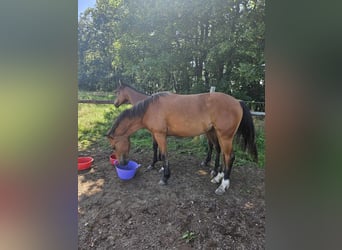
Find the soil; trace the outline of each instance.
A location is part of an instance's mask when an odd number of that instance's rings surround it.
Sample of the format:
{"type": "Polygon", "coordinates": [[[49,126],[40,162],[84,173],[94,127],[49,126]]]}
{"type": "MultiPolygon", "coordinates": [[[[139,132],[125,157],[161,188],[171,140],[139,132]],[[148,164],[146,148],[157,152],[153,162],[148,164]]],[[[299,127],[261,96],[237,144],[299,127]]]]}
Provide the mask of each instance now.
{"type": "Polygon", "coordinates": [[[79,155],[92,155],[95,160],[91,169],[78,172],[78,217],[79,249],[254,249],[265,249],[265,186],[264,182],[265,170],[254,165],[234,167],[231,174],[230,187],[223,196],[218,196],[214,192],[218,185],[210,182],[209,167],[200,167],[201,159],[192,155],[170,152],[169,157],[171,176],[166,186],[158,185],[161,175],[158,171],[162,163],[156,164],[156,169],[145,171],[152,158],[152,152],[131,152],[130,158],[142,165],[138,170],[134,178],[127,181],[120,180],[117,176],[115,168],[110,164],[109,159],[110,152],[105,152],[95,149],[88,152],[82,151],[79,155]]]}

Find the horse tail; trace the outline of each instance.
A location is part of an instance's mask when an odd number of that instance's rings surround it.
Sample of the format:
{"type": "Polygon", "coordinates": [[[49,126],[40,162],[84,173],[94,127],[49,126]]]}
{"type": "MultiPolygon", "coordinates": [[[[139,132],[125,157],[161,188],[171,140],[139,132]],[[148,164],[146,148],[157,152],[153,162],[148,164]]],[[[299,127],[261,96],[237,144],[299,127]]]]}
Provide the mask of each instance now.
{"type": "Polygon", "coordinates": [[[249,109],[243,101],[240,101],[240,104],[243,110],[243,116],[237,131],[237,136],[238,136],[240,140],[238,140],[242,147],[244,151],[248,151],[253,158],[257,163],[258,159],[258,154],[255,139],[255,129],[252,116],[249,109]]]}

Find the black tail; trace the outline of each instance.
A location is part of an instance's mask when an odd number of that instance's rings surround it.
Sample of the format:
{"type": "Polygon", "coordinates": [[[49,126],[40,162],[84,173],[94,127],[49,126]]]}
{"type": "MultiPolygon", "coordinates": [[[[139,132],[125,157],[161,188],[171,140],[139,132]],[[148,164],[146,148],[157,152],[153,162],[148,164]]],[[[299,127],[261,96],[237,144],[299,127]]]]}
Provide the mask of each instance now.
{"type": "Polygon", "coordinates": [[[237,132],[237,136],[241,138],[243,140],[239,140],[240,144],[241,144],[244,151],[248,151],[253,157],[253,158],[257,163],[258,159],[258,155],[255,140],[255,129],[252,117],[249,109],[243,101],[240,101],[240,104],[243,110],[243,116],[241,121],[237,132]]]}

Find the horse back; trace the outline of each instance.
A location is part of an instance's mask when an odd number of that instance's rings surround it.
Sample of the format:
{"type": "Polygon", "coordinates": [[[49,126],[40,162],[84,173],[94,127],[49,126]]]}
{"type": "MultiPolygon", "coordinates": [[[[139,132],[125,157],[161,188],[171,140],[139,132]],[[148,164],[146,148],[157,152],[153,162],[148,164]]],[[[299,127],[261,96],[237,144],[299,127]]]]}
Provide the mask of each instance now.
{"type": "Polygon", "coordinates": [[[148,109],[143,120],[147,128],[153,131],[161,130],[160,132],[172,135],[174,134],[180,136],[194,136],[200,134],[205,133],[214,127],[227,125],[229,119],[241,119],[242,111],[238,101],[231,96],[218,92],[213,93],[209,93],[186,95],[170,94],[159,98],[157,102],[153,103],[148,109]]]}

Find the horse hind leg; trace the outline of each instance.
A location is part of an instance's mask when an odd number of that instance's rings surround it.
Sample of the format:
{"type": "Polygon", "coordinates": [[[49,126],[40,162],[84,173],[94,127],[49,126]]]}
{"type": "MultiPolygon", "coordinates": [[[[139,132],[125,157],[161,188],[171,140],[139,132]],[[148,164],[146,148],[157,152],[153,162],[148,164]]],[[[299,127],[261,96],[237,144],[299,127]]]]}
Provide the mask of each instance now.
{"type": "Polygon", "coordinates": [[[207,155],[205,160],[201,162],[201,166],[207,166],[211,160],[212,152],[213,148],[213,144],[208,138],[208,150],[207,155]]]}
{"type": "MultiPolygon", "coordinates": [[[[215,145],[216,155],[214,169],[213,169],[210,174],[212,179],[213,178],[216,177],[218,173],[218,169],[219,167],[221,150],[216,133],[217,132],[213,129],[211,129],[206,135],[208,142],[208,150],[206,159],[201,164],[201,166],[207,166],[208,164],[211,160],[213,148],[215,145]]],[[[219,183],[220,179],[216,181],[219,183]]],[[[222,172],[222,170],[219,171],[222,172]]]]}
{"type": "Polygon", "coordinates": [[[215,141],[216,135],[214,128],[213,130],[213,128],[206,132],[206,136],[207,140],[208,150],[206,158],[203,162],[202,160],[201,166],[208,166],[208,165],[210,162],[212,157],[212,153],[214,145],[214,143],[216,147],[215,141]]]}
{"type": "Polygon", "coordinates": [[[224,177],[224,174],[222,170],[222,167],[220,167],[220,162],[221,148],[217,140],[217,138],[215,144],[216,152],[216,156],[214,169],[211,171],[211,175],[210,173],[212,179],[211,180],[212,183],[220,183],[222,178],[224,177]]]}
{"type": "MultiPolygon", "coordinates": [[[[224,194],[225,190],[229,188],[230,182],[230,175],[235,158],[235,155],[233,151],[232,151],[229,157],[229,161],[224,170],[224,175],[220,185],[215,191],[215,192],[217,195],[221,195],[224,194]]],[[[225,163],[226,165],[226,162],[225,163]]]]}
{"type": "MultiPolygon", "coordinates": [[[[211,177],[214,178],[218,173],[218,171],[220,163],[221,148],[218,142],[216,135],[215,136],[214,140],[216,152],[215,164],[214,168],[211,172],[211,177]]],[[[222,168],[220,168],[220,172],[222,172],[222,168]]]]}

